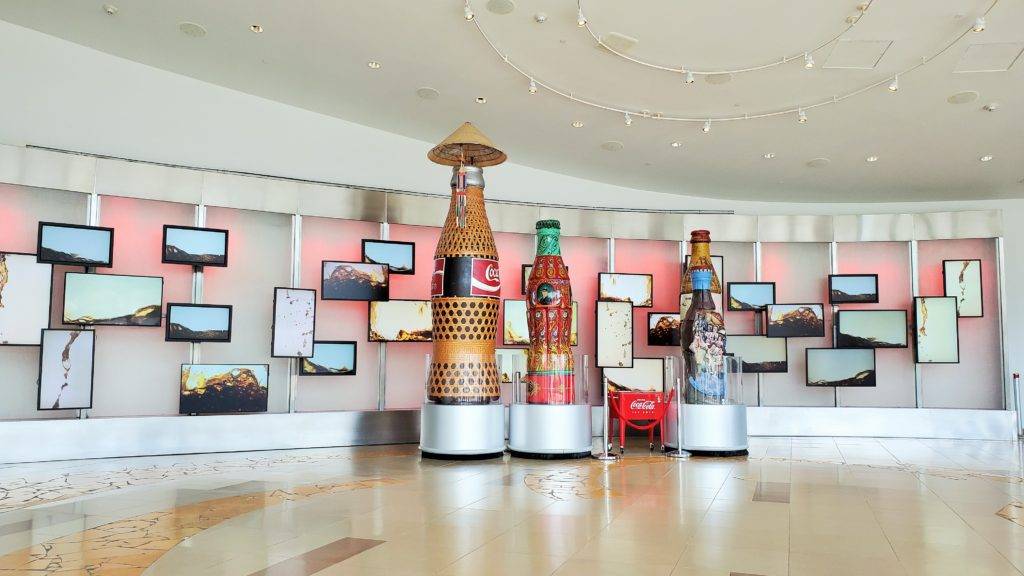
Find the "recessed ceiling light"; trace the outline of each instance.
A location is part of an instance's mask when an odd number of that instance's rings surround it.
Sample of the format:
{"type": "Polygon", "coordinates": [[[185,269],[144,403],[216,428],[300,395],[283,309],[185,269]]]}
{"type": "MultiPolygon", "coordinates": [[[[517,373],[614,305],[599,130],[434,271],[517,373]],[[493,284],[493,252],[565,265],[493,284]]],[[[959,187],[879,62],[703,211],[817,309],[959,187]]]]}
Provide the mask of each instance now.
{"type": "Polygon", "coordinates": [[[1000,108],[1000,104],[997,102],[990,102],[982,107],[983,110],[989,112],[994,112],[1000,108]]]}
{"type": "Polygon", "coordinates": [[[610,140],[612,141],[607,141],[601,144],[601,148],[607,151],[614,152],[620,151],[624,148],[624,144],[619,141],[610,140]]]}
{"type": "Polygon", "coordinates": [[[773,159],[775,158],[775,154],[770,152],[763,154],[763,158],[768,160],[773,159]]]}
{"type": "Polygon", "coordinates": [[[202,25],[191,22],[181,22],[179,25],[179,29],[184,35],[195,38],[199,38],[203,37],[207,34],[207,30],[202,25]]]}
{"type": "Polygon", "coordinates": [[[375,69],[373,70],[379,69],[382,67],[381,63],[377,61],[369,61],[368,60],[367,65],[370,69],[375,69]]]}
{"type": "Polygon", "coordinates": [[[876,155],[871,155],[866,158],[867,163],[873,163],[878,161],[879,157],[876,155]]]}
{"type": "Polygon", "coordinates": [[[669,144],[674,148],[677,148],[682,147],[683,144],[681,142],[677,141],[674,141],[669,144]]]}
{"type": "Polygon", "coordinates": [[[951,95],[947,98],[947,102],[951,104],[963,104],[973,102],[979,97],[979,93],[975,91],[963,91],[951,95]]]}
{"type": "Polygon", "coordinates": [[[426,100],[435,100],[439,97],[439,93],[436,89],[429,87],[421,87],[416,90],[416,95],[420,98],[426,100]]]}
{"type": "Polygon", "coordinates": [[[113,16],[117,14],[119,10],[117,6],[112,4],[104,4],[102,8],[107,15],[113,16]]]}
{"type": "Polygon", "coordinates": [[[515,7],[513,0],[489,0],[486,5],[486,7],[490,12],[501,15],[505,15],[514,11],[515,7]]]}
{"type": "Polygon", "coordinates": [[[252,32],[258,34],[264,32],[263,27],[259,24],[254,24],[249,27],[252,32]]]}
{"type": "Polygon", "coordinates": [[[978,159],[982,162],[988,162],[992,160],[994,156],[990,155],[984,155],[978,159]]]}
{"type": "Polygon", "coordinates": [[[543,23],[547,21],[548,17],[546,13],[542,12],[538,12],[534,15],[534,19],[536,23],[543,23]]]}
{"type": "Polygon", "coordinates": [[[480,96],[478,97],[476,97],[475,101],[479,104],[485,104],[487,101],[486,97],[480,96]]]}
{"type": "Polygon", "coordinates": [[[572,122],[572,127],[577,128],[581,128],[584,126],[584,122],[577,120],[572,122]]]}

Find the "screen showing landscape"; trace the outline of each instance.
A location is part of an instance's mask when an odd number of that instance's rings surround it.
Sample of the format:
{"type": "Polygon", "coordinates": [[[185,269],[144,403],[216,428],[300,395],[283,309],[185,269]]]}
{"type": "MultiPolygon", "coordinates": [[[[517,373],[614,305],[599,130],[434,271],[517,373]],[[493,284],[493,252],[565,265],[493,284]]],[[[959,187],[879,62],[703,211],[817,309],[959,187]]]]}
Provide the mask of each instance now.
{"type": "Polygon", "coordinates": [[[96,267],[112,267],[113,229],[107,228],[40,222],[38,242],[38,261],[56,264],[96,267]]]}
{"type": "Polygon", "coordinates": [[[300,359],[300,375],[309,376],[348,376],[356,374],[356,341],[314,341],[313,357],[300,359]]]}
{"type": "Polygon", "coordinates": [[[875,351],[871,349],[851,349],[807,348],[806,355],[807,385],[825,387],[871,387],[876,385],[875,366],[875,351]]]}
{"type": "Polygon", "coordinates": [[[767,304],[768,323],[766,333],[768,337],[786,338],[793,337],[825,337],[823,304],[815,303],[813,304],[767,304]]]}
{"type": "Polygon", "coordinates": [[[877,303],[879,300],[877,275],[868,274],[864,275],[829,275],[830,295],[830,303],[834,304],[845,303],[877,303]]]}
{"type": "Polygon", "coordinates": [[[410,242],[401,242],[370,240],[364,239],[362,243],[363,259],[365,263],[383,264],[387,265],[391,274],[410,275],[415,274],[415,244],[410,242]]]}
{"type": "Polygon", "coordinates": [[[163,285],[163,277],[132,276],[67,272],[65,276],[63,322],[67,324],[121,326],[140,326],[157,327],[161,325],[163,285]]]}
{"type": "Polygon", "coordinates": [[[609,301],[628,302],[637,307],[651,307],[653,303],[653,276],[648,274],[599,273],[599,294],[598,299],[602,301],[609,301]]]}
{"type": "Polygon", "coordinates": [[[164,225],[163,262],[187,264],[199,266],[227,266],[228,230],[183,227],[164,225]]]}
{"type": "Polygon", "coordinates": [[[788,371],[787,340],[782,338],[770,338],[760,335],[727,335],[726,340],[726,351],[733,354],[741,359],[744,373],[784,373],[788,371]]]}
{"type": "Polygon", "coordinates": [[[372,301],[369,305],[369,341],[378,342],[428,342],[432,340],[432,318],[430,301],[422,300],[393,300],[385,302],[372,301]]]}
{"type": "Polygon", "coordinates": [[[389,298],[389,269],[387,264],[333,261],[323,261],[322,266],[322,282],[321,299],[329,300],[383,301],[389,298]]]}
{"type": "Polygon", "coordinates": [[[167,327],[166,340],[171,341],[204,342],[230,342],[231,336],[232,306],[200,305],[177,303],[169,303],[167,307],[167,327]]]}
{"type": "Polygon", "coordinates": [[[267,411],[269,366],[264,364],[183,364],[181,368],[180,383],[179,414],[187,414],[255,413],[267,411]]]}
{"type": "Polygon", "coordinates": [[[650,312],[648,315],[648,327],[647,344],[650,346],[680,346],[680,341],[681,317],[679,313],[655,312],[650,312]]]}
{"type": "Polygon", "coordinates": [[[906,310],[841,310],[837,313],[836,320],[837,331],[835,344],[837,348],[904,348],[908,346],[908,335],[907,314],[906,310]]]}
{"type": "Polygon", "coordinates": [[[765,309],[767,305],[775,303],[775,283],[728,283],[728,311],[760,311],[765,309]]]}

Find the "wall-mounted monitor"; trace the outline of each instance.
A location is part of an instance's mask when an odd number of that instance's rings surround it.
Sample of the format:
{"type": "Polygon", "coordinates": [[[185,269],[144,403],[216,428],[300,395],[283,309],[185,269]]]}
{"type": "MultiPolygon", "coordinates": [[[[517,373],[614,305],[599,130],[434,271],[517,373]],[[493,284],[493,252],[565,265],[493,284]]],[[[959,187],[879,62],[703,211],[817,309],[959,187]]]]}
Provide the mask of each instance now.
{"type": "Polygon", "coordinates": [[[766,336],[776,338],[807,337],[825,337],[824,318],[824,306],[820,303],[812,303],[808,304],[767,304],[767,320],[766,336]]]}
{"type": "Polygon", "coordinates": [[[269,383],[269,365],[263,364],[182,364],[180,376],[179,414],[204,414],[255,413],[267,411],[269,383]]]}
{"type": "Polygon", "coordinates": [[[627,301],[597,301],[596,306],[596,367],[609,368],[615,368],[632,367],[633,357],[633,305],[627,301]]]}
{"type": "Polygon", "coordinates": [[[598,300],[603,301],[628,302],[637,307],[653,307],[653,274],[599,273],[599,289],[598,300]]]}
{"type": "Polygon", "coordinates": [[[411,242],[388,241],[380,240],[362,239],[362,257],[364,263],[381,264],[388,266],[390,274],[407,275],[415,275],[415,243],[411,242]]]}
{"type": "Polygon", "coordinates": [[[648,346],[671,346],[676,347],[680,346],[681,315],[677,312],[648,312],[647,316],[648,320],[647,343],[648,346]]]}
{"type": "Polygon", "coordinates": [[[768,304],[775,304],[775,282],[731,282],[727,284],[728,298],[728,311],[764,311],[768,304]]]}
{"type": "Polygon", "coordinates": [[[201,228],[169,225],[164,225],[163,232],[162,262],[198,266],[205,266],[226,267],[228,263],[228,239],[229,231],[224,229],[201,228]]]}
{"type": "Polygon", "coordinates": [[[771,338],[761,335],[727,335],[726,340],[726,351],[741,359],[744,373],[786,373],[788,369],[788,363],[787,340],[783,338],[771,338]]]}
{"type": "Polygon", "coordinates": [[[959,363],[959,347],[957,301],[956,297],[914,297],[914,317],[915,355],[917,363],[959,363]]]}
{"type": "Polygon", "coordinates": [[[430,300],[400,300],[396,299],[384,302],[372,300],[369,304],[369,329],[368,340],[372,342],[431,342],[433,330],[431,304],[430,300]]]}
{"type": "Polygon", "coordinates": [[[272,357],[289,358],[305,358],[313,355],[313,343],[315,331],[316,291],[311,289],[276,287],[274,294],[274,321],[272,331],[272,357]]]}
{"type": "Polygon", "coordinates": [[[38,399],[37,410],[87,409],[92,407],[92,398],[95,360],[95,330],[84,330],[44,329],[41,333],[41,342],[38,399]]]}
{"type": "Polygon", "coordinates": [[[313,356],[301,359],[299,363],[299,374],[303,376],[349,376],[356,375],[357,357],[357,343],[353,341],[314,341],[313,356]]]}
{"type": "Polygon", "coordinates": [[[40,345],[42,330],[49,327],[52,297],[52,264],[38,262],[35,254],[26,254],[7,252],[0,252],[0,345],[40,345]]]}
{"type": "Polygon", "coordinates": [[[37,248],[37,258],[39,262],[54,264],[93,267],[112,267],[114,228],[108,228],[48,222],[39,222],[37,248]]]}
{"type": "Polygon", "coordinates": [[[875,349],[868,349],[806,348],[806,385],[817,387],[876,387],[875,349]]]}
{"type": "Polygon", "coordinates": [[[165,341],[200,342],[230,342],[232,333],[232,305],[218,305],[179,303],[168,303],[165,341]]]}
{"type": "Polygon", "coordinates": [[[839,310],[836,315],[836,331],[835,348],[908,348],[908,325],[907,312],[903,310],[872,310],[839,310]]]}
{"type": "Polygon", "coordinates": [[[943,269],[944,291],[945,296],[955,297],[957,301],[958,316],[963,317],[980,317],[984,316],[983,307],[983,293],[981,273],[981,259],[971,259],[969,260],[943,260],[943,269]]]}
{"type": "Polygon", "coordinates": [[[855,303],[879,303],[878,274],[841,274],[839,275],[829,275],[829,304],[855,303]]]}
{"type": "Polygon", "coordinates": [[[160,327],[162,319],[163,278],[159,277],[67,272],[65,276],[63,312],[63,323],[100,326],[129,326],[160,327]]]}
{"type": "Polygon", "coordinates": [[[384,301],[389,299],[389,269],[387,264],[379,264],[356,262],[334,261],[322,261],[322,275],[321,296],[323,300],[374,301],[384,301]]]}

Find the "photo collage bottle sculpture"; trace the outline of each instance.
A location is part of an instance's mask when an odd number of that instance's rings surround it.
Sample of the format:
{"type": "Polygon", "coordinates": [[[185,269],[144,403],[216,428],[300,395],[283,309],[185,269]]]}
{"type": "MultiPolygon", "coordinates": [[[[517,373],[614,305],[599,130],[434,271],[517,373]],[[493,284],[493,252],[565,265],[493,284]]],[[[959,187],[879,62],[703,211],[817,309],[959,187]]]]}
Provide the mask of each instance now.
{"type": "Polygon", "coordinates": [[[500,377],[496,361],[495,348],[500,292],[500,282],[497,250],[484,206],[484,184],[482,167],[500,164],[507,157],[470,123],[466,123],[427,154],[431,161],[453,167],[452,195],[445,223],[435,251],[431,288],[433,335],[433,351],[428,379],[428,400],[436,403],[462,405],[491,403],[500,399],[500,377]]]}
{"type": "Polygon", "coordinates": [[[684,273],[681,298],[681,312],[683,316],[681,328],[681,343],[684,367],[685,401],[690,404],[723,404],[726,398],[724,360],[726,349],[726,335],[723,317],[717,310],[712,296],[716,283],[720,293],[721,285],[713,268],[710,253],[710,233],[704,229],[691,232],[691,253],[688,266],[684,273]]]}
{"type": "Polygon", "coordinates": [[[536,223],[537,237],[536,255],[526,289],[530,346],[528,350],[527,373],[527,402],[533,404],[570,404],[575,401],[574,364],[571,349],[571,329],[573,321],[572,294],[568,273],[561,256],[560,243],[560,223],[556,220],[543,220],[536,223]]]}

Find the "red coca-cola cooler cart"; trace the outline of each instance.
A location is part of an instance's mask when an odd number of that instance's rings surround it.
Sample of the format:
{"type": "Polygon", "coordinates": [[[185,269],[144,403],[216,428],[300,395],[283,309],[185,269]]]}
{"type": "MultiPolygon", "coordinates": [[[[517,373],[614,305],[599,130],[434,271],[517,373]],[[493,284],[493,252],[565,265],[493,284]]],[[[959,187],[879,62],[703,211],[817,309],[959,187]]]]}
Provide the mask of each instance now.
{"type": "Polygon", "coordinates": [[[609,414],[608,429],[612,431],[615,420],[619,421],[619,443],[620,453],[624,453],[626,429],[628,427],[636,430],[647,431],[650,449],[654,450],[654,430],[656,426],[659,430],[661,446],[665,445],[665,438],[664,419],[675,394],[674,389],[667,394],[659,392],[625,391],[618,391],[610,390],[608,394],[609,414]]]}

